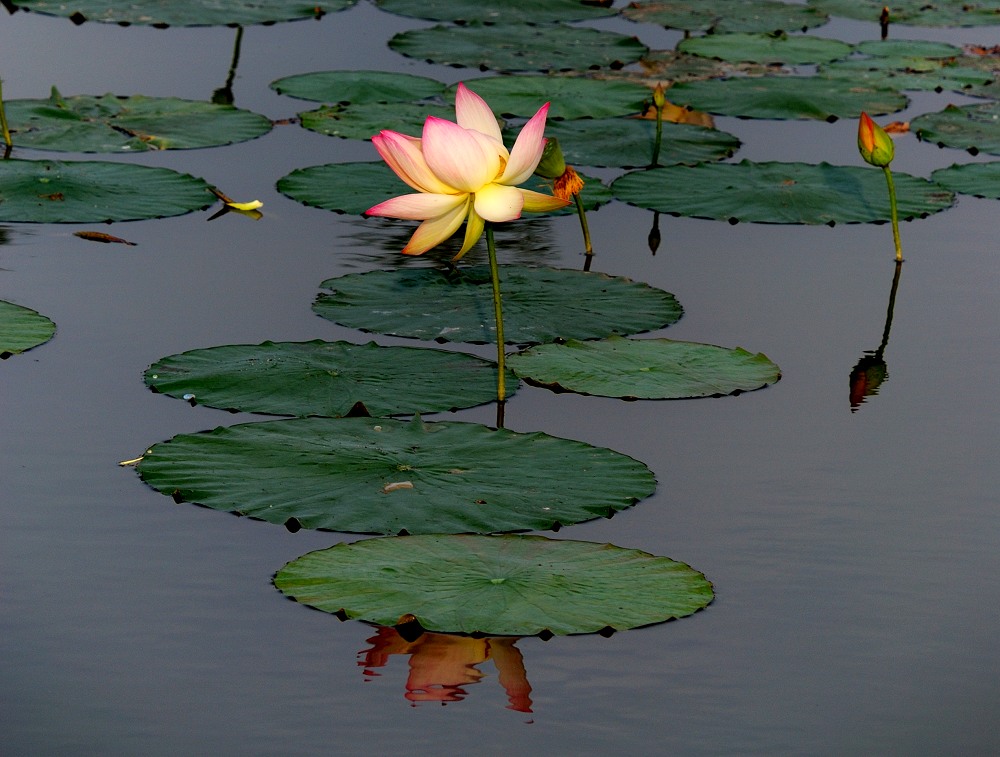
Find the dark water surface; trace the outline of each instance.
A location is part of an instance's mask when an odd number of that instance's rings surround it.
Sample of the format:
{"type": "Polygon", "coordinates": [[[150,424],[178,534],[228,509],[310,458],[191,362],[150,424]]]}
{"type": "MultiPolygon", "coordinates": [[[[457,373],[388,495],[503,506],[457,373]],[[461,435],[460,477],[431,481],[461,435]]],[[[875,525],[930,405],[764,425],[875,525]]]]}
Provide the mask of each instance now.
{"type": "MultiPolygon", "coordinates": [[[[0,297],[39,310],[59,324],[53,342],[0,364],[0,749],[5,755],[546,754],[987,754],[1000,752],[997,617],[1000,600],[1000,468],[997,464],[998,272],[997,202],[962,196],[956,208],[901,228],[906,253],[886,358],[890,373],[880,392],[851,413],[848,376],[860,357],[880,343],[894,270],[889,226],[786,227],[661,218],[662,244],[654,258],[645,245],[653,214],[615,202],[590,216],[600,270],[639,279],[676,293],[687,313],[667,336],[763,351],[783,368],[783,380],[763,391],[717,400],[630,403],[523,389],[508,403],[507,425],[609,446],[647,462],[660,481],[656,495],[617,517],[562,530],[558,537],[616,543],[689,562],[716,583],[717,599],[706,611],[681,621],[612,636],[520,640],[534,712],[513,711],[489,660],[461,702],[411,704],[403,697],[408,658],[395,655],[373,676],[357,663],[374,631],[285,601],[268,580],[286,561],[344,539],[339,534],[299,532],[170,501],[115,464],[172,435],[255,419],[187,404],[147,392],[140,377],[148,364],[174,352],[229,343],[367,337],[316,318],[309,308],[323,278],[395,264],[405,236],[374,233],[384,225],[307,208],[277,194],[274,182],[295,167],[374,157],[372,145],[330,139],[288,124],[253,142],[218,149],[111,157],[195,173],[238,199],[262,199],[266,218],[256,223],[234,215],[206,224],[208,213],[112,226],[138,246],[96,245],[71,235],[100,225],[6,225],[0,253],[0,297]]],[[[44,97],[53,83],[65,94],[141,94],[206,99],[226,81],[234,30],[118,28],[0,11],[0,71],[6,98],[44,97]]],[[[314,106],[271,93],[266,84],[288,74],[342,68],[375,68],[432,74],[449,83],[475,73],[407,61],[384,46],[396,30],[424,25],[383,14],[364,4],[321,21],[246,28],[235,90],[236,104],[280,120],[314,106]]],[[[745,142],[739,158],[858,164],[854,125],[717,120],[745,142]]],[[[583,264],[575,218],[531,223],[531,247],[501,249],[501,258],[571,267],[583,264]]],[[[895,169],[920,175],[970,156],[899,137],[895,169]]],[[[909,30],[904,36],[997,44],[1000,28],[960,31],[909,30]]],[[[815,32],[852,41],[877,36],[876,25],[836,23],[815,32]]],[[[663,49],[678,39],[658,28],[612,23],[663,49]]],[[[967,97],[919,95],[901,120],[967,97]]],[[[488,406],[448,416],[492,424],[488,406]]],[[[21,149],[15,157],[56,157],[21,149]]]]}

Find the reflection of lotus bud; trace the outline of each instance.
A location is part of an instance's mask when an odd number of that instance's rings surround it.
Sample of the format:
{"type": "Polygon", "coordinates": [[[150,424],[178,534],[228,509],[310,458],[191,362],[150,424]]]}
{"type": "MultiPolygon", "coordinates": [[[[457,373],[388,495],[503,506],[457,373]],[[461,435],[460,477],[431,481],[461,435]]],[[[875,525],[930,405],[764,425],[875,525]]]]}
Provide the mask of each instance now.
{"type": "Polygon", "coordinates": [[[565,160],[557,139],[553,138],[547,138],[543,151],[542,156],[534,172],[537,175],[547,179],[556,179],[562,176],[566,171],[566,165],[565,160]]]}
{"type": "Polygon", "coordinates": [[[859,120],[858,147],[863,159],[870,164],[877,167],[887,167],[894,157],[894,147],[891,137],[864,112],[862,112],[859,120]]]}
{"type": "Polygon", "coordinates": [[[849,399],[852,413],[856,411],[866,398],[876,395],[880,386],[888,376],[887,364],[879,356],[870,354],[862,357],[852,371],[850,377],[850,394],[849,399]]]}

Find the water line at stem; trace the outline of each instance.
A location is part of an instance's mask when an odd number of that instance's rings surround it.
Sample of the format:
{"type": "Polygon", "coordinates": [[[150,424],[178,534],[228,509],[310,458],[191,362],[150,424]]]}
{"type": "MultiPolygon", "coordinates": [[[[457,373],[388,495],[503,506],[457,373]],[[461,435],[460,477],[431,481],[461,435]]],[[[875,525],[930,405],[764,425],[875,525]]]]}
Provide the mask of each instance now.
{"type": "Polygon", "coordinates": [[[499,275],[494,236],[493,226],[492,222],[485,222],[485,228],[491,277],[496,330],[498,375],[497,380],[497,401],[502,404],[506,398],[505,385],[505,341],[503,327],[502,307],[499,275]]]}

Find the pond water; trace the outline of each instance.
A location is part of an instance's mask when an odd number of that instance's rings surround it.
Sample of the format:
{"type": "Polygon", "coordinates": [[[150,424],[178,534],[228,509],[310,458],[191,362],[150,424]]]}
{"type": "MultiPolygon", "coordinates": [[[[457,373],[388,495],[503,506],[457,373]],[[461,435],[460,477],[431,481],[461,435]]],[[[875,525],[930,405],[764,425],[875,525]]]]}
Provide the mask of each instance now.
{"type": "MultiPolygon", "coordinates": [[[[269,579],[286,561],[354,536],[298,531],[172,502],[117,464],[174,435],[253,419],[153,395],[142,384],[142,370],[164,355],[221,344],[368,338],[322,320],[309,309],[322,280],[342,273],[394,266],[405,234],[372,234],[378,223],[308,208],[276,193],[275,181],[296,167],[376,157],[370,143],[340,141],[283,124],[261,139],[218,149],[108,157],[194,173],[240,200],[262,199],[264,218],[256,223],[232,214],[206,224],[207,213],[105,227],[138,246],[96,245],[71,235],[100,225],[6,224],[0,237],[0,297],[39,310],[59,324],[53,342],[0,364],[0,695],[4,754],[607,754],[984,754],[1000,752],[1000,660],[996,616],[1000,600],[1000,469],[997,465],[998,285],[996,202],[962,195],[953,209],[903,226],[904,263],[885,357],[890,375],[878,393],[851,412],[849,376],[855,363],[881,342],[894,271],[888,225],[768,226],[661,217],[662,243],[654,257],[646,245],[653,214],[615,201],[590,216],[598,269],[673,291],[686,311],[665,336],[762,351],[782,367],[782,381],[762,391],[714,400],[632,403],[522,388],[506,406],[506,425],[608,446],[647,462],[660,482],[655,496],[611,519],[565,528],[558,537],[613,543],[688,562],[714,581],[718,598],[704,611],[681,621],[613,635],[517,640],[532,692],[513,710],[491,660],[444,706],[405,698],[408,656],[392,654],[380,668],[364,657],[375,631],[283,600],[269,579]]],[[[235,30],[121,28],[0,10],[0,70],[6,98],[44,97],[53,83],[65,94],[140,94],[206,99],[226,81],[235,30]]],[[[317,70],[372,68],[432,75],[448,83],[480,74],[401,59],[384,45],[395,31],[426,25],[381,13],[365,3],[322,20],[246,28],[234,89],[236,105],[282,120],[313,106],[269,91],[274,78],[317,70]]],[[[745,143],[737,158],[859,164],[854,124],[718,120],[745,143]]],[[[530,243],[500,258],[576,268],[584,263],[576,219],[532,222],[530,243]]],[[[955,162],[987,159],[923,144],[910,135],[897,138],[895,169],[921,176],[955,162]]],[[[993,45],[1000,41],[997,27],[977,30],[908,30],[914,37],[993,45]]],[[[614,21],[592,25],[636,33],[653,48],[670,48],[680,36],[655,27],[614,21]]],[[[851,42],[877,37],[878,25],[837,21],[813,32],[851,42]]],[[[923,94],[897,120],[969,100],[957,94],[923,94]]],[[[494,409],[483,406],[447,416],[492,424],[494,409]]],[[[16,157],[55,157],[22,149],[16,157]]]]}

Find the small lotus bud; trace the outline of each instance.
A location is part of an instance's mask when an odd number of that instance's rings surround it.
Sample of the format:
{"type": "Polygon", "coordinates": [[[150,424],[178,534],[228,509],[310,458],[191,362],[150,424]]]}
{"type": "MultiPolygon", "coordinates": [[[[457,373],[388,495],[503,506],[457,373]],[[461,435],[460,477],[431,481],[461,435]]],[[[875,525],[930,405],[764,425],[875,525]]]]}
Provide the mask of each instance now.
{"type": "Polygon", "coordinates": [[[858,143],[859,152],[866,162],[877,167],[887,167],[894,158],[894,145],[890,136],[863,111],[859,120],[858,143]]]}
{"type": "Polygon", "coordinates": [[[658,83],[653,92],[653,101],[655,106],[658,110],[662,110],[666,103],[665,90],[662,83],[658,83]]]}
{"type": "Polygon", "coordinates": [[[543,150],[542,156],[534,172],[537,175],[547,179],[556,179],[562,176],[566,171],[566,165],[565,160],[557,139],[553,138],[547,138],[543,150]]]}

